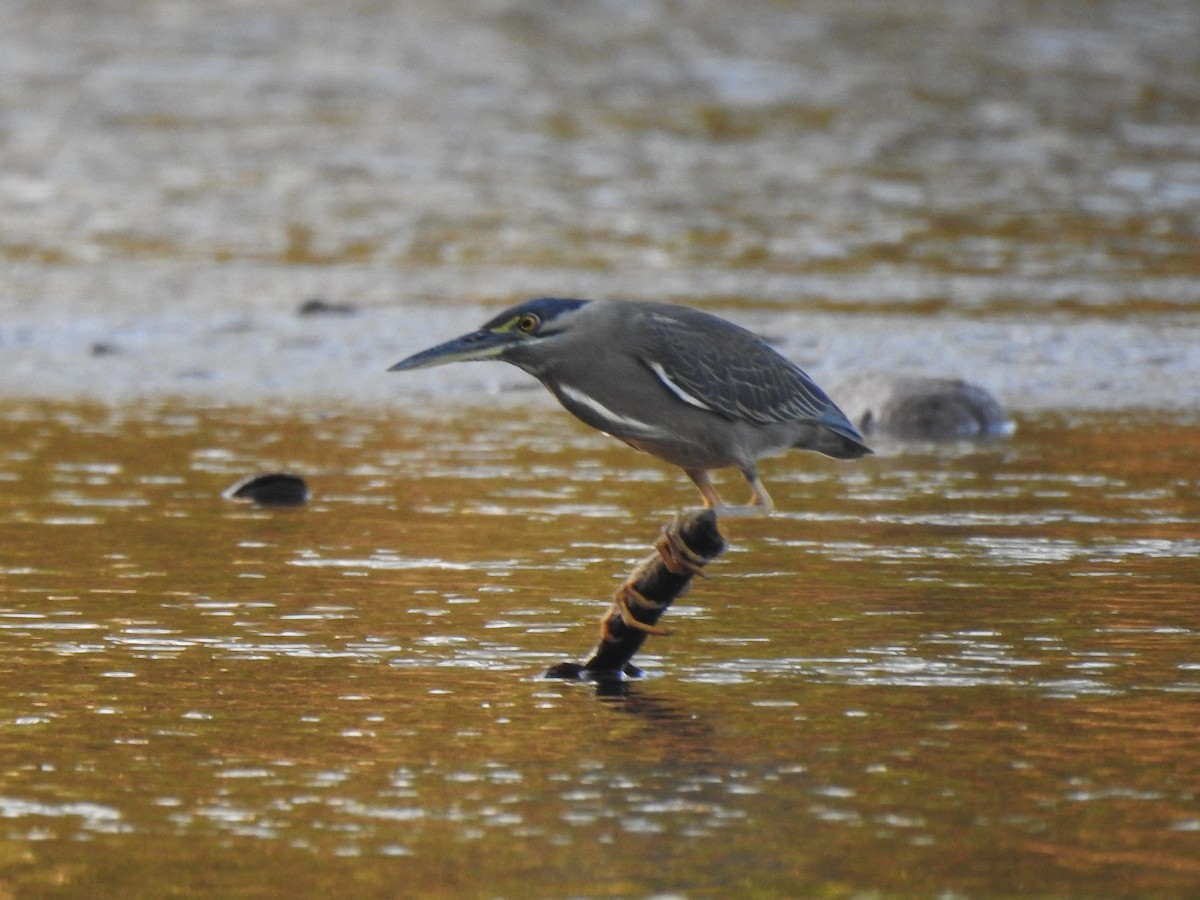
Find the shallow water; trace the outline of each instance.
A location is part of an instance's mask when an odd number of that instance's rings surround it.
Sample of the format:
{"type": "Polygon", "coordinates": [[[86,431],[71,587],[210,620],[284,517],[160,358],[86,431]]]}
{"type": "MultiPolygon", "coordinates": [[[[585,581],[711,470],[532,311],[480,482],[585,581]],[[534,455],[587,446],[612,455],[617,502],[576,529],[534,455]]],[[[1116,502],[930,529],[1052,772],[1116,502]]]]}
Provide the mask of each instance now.
{"type": "Polygon", "coordinates": [[[591,2],[107,2],[5,2],[0,37],[0,793],[0,894],[272,896],[304,889],[314,896],[1193,896],[1200,892],[1200,643],[1195,622],[1200,301],[1200,9],[1192,0],[1077,2],[591,2]],[[615,694],[539,678],[549,665],[586,656],[613,588],[693,491],[679,474],[576,426],[518,371],[492,365],[388,376],[390,362],[483,322],[499,305],[537,294],[652,298],[699,304],[758,330],[826,385],[865,366],[969,379],[991,389],[1020,422],[1015,438],[998,444],[890,447],[852,466],[795,456],[763,466],[779,515],[727,525],[731,547],[637,657],[647,676],[615,694]],[[300,471],[316,493],[305,509],[257,510],[219,497],[248,473],[300,471]],[[297,316],[312,297],[353,308],[353,315],[297,316]]]}
{"type": "Polygon", "coordinates": [[[1014,440],[991,445],[881,447],[878,457],[847,465],[796,454],[763,467],[782,512],[767,520],[726,523],[731,549],[663,620],[675,629],[636,658],[647,674],[615,694],[538,677],[551,663],[586,656],[615,584],[694,489],[667,467],[572,424],[550,404],[517,397],[500,404],[501,421],[476,428],[495,406],[389,416],[158,406],[134,409],[10,402],[1,415],[0,666],[6,685],[0,727],[3,879],[15,893],[252,894],[302,882],[312,893],[542,896],[900,894],[1187,895],[1200,883],[1199,636],[1194,616],[1200,493],[1189,463],[1199,434],[1196,421],[1170,417],[1046,416],[1023,420],[1014,440]],[[315,494],[307,508],[262,510],[219,497],[241,475],[276,468],[304,473],[315,494]]]}

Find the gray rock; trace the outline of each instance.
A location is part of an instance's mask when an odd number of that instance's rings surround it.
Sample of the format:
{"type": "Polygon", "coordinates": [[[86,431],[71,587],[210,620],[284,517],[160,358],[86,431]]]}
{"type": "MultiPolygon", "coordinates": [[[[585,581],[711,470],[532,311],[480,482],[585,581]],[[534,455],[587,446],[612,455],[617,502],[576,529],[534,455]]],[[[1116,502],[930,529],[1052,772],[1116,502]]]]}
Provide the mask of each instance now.
{"type": "Polygon", "coordinates": [[[865,437],[888,437],[907,440],[962,440],[1003,438],[1012,435],[1016,425],[995,398],[985,389],[960,379],[902,375],[884,372],[863,372],[847,377],[835,385],[830,394],[865,437]]]}

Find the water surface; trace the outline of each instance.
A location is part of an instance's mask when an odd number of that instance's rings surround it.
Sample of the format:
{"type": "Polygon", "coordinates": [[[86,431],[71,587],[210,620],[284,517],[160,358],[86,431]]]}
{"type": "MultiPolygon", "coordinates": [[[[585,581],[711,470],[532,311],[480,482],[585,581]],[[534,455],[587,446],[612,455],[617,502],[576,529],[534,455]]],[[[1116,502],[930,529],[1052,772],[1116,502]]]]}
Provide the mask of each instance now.
{"type": "Polygon", "coordinates": [[[319,896],[1195,896],[1200,890],[1197,412],[1200,280],[1200,9],[1192,0],[1077,2],[592,2],[108,2],[4,2],[0,44],[0,874],[0,892],[23,896],[268,896],[296,890],[319,896]],[[486,321],[500,305],[542,294],[663,299],[705,306],[758,330],[827,386],[864,366],[969,379],[993,391],[1020,422],[1015,438],[999,444],[889,447],[853,466],[796,456],[763,466],[779,515],[727,525],[731,548],[637,657],[647,676],[612,695],[539,677],[549,665],[586,656],[614,587],[694,491],[679,474],[576,426],[521,374],[496,365],[387,376],[390,362],[486,321]],[[221,499],[245,474],[299,471],[315,491],[307,508],[266,511],[221,499]],[[354,309],[351,315],[297,316],[313,297],[354,309]]]}
{"type": "Polygon", "coordinates": [[[848,465],[799,454],[763,466],[782,513],[724,526],[732,548],[666,617],[675,634],[651,639],[637,660],[648,674],[615,695],[539,677],[549,664],[586,655],[612,590],[676,508],[693,502],[691,485],[664,466],[569,423],[558,409],[517,397],[488,428],[477,427],[496,406],[388,416],[160,406],[130,410],[10,402],[3,410],[0,470],[0,671],[7,685],[0,723],[3,877],[18,893],[252,893],[302,881],[314,893],[549,896],[1061,893],[1184,896],[1198,885],[1200,637],[1195,626],[1197,480],[1187,471],[1198,426],[1178,417],[1047,416],[1024,420],[1014,440],[991,445],[881,447],[878,457],[848,465]],[[273,469],[305,473],[316,496],[307,508],[269,510],[223,501],[220,491],[245,473],[273,469]]]}

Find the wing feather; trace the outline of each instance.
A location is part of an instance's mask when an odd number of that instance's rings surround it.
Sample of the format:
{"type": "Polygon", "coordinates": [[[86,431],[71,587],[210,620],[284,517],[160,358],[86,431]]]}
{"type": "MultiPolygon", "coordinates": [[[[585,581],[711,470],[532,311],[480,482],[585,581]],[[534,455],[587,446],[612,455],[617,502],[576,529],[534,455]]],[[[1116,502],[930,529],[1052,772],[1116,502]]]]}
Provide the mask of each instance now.
{"type": "Polygon", "coordinates": [[[751,332],[726,321],[695,310],[688,310],[681,316],[673,311],[669,314],[653,311],[646,315],[646,350],[643,360],[667,386],[684,401],[720,413],[728,418],[763,425],[801,421],[820,422],[836,428],[852,427],[829,398],[806,373],[751,332]]]}

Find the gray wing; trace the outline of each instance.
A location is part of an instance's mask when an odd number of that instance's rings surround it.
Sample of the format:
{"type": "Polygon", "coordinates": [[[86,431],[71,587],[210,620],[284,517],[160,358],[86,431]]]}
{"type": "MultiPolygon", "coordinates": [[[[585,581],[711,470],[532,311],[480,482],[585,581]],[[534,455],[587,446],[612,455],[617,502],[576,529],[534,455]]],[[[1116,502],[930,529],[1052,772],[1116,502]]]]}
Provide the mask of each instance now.
{"type": "Polygon", "coordinates": [[[802,370],[749,331],[710,314],[688,309],[685,315],[650,312],[645,316],[647,343],[643,361],[682,400],[733,419],[763,425],[800,421],[815,421],[837,427],[852,427],[830,399],[802,370]]]}

